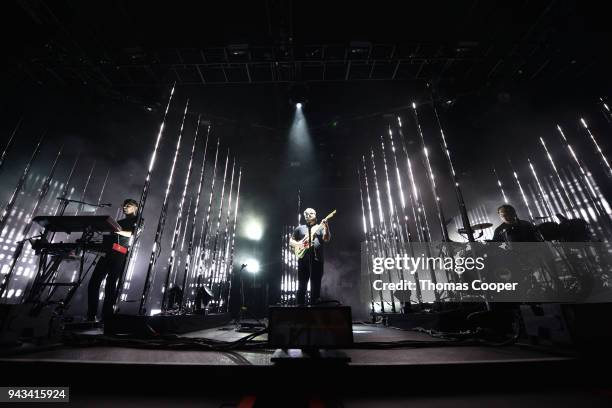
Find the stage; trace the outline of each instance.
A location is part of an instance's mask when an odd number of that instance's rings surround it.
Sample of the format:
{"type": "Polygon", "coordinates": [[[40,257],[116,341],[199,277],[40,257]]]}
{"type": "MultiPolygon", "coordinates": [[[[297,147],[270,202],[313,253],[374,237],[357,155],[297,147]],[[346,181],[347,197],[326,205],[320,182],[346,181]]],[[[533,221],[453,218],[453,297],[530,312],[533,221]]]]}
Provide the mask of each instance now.
{"type": "MultiPolygon", "coordinates": [[[[236,406],[248,395],[277,400],[279,396],[286,401],[305,395],[321,394],[327,402],[332,398],[342,399],[344,406],[400,406],[405,397],[423,404],[453,402],[449,397],[460,394],[464,405],[476,403],[474,394],[486,394],[485,399],[491,401],[505,401],[509,392],[514,393],[509,405],[521,403],[560,405],[563,401],[589,401],[590,406],[609,406],[610,398],[604,378],[595,379],[594,364],[567,352],[554,352],[520,344],[500,347],[428,344],[446,342],[423,333],[396,329],[377,324],[355,323],[353,327],[355,348],[343,350],[351,359],[348,365],[334,364],[278,366],[271,363],[272,349],[251,350],[207,351],[98,346],[77,347],[59,346],[0,358],[0,366],[4,373],[10,370],[13,383],[32,383],[54,385],[70,384],[75,400],[85,403],[135,400],[149,404],[188,404],[197,399],[212,406],[236,406]],[[374,344],[382,345],[400,341],[427,342],[428,346],[385,349],[374,349],[374,344]],[[179,399],[164,399],[168,394],[180,395],[179,399]],[[307,388],[297,387],[297,383],[308,384],[307,388]]],[[[236,332],[233,325],[186,333],[183,337],[207,339],[212,341],[233,342],[250,334],[236,332]]],[[[90,336],[101,336],[101,329],[80,332],[90,336]]],[[[257,338],[264,342],[266,335],[257,338]]]]}
{"type": "Polygon", "coordinates": [[[69,402],[87,406],[329,407],[612,406],[612,319],[612,59],[605,7],[565,0],[517,2],[448,1],[360,4],[272,1],[202,3],[32,1],[10,1],[5,13],[12,24],[6,55],[0,129],[0,373],[0,402],[48,398],[27,386],[69,388],[69,402]]]}
{"type": "MultiPolygon", "coordinates": [[[[362,369],[409,369],[428,370],[443,366],[449,368],[454,365],[454,370],[476,366],[488,366],[492,369],[516,367],[529,363],[541,366],[569,367],[578,361],[571,354],[551,353],[518,345],[498,347],[456,346],[425,347],[386,349],[360,349],[360,343],[410,341],[444,342],[423,333],[401,330],[372,324],[354,324],[353,329],[356,348],[343,350],[352,360],[347,367],[362,369]]],[[[58,346],[47,350],[22,353],[12,356],[5,356],[0,359],[2,365],[10,365],[19,364],[22,368],[28,365],[63,366],[83,367],[99,365],[109,367],[120,365],[132,369],[145,367],[152,370],[177,368],[189,366],[215,371],[234,371],[243,368],[273,369],[271,357],[274,350],[236,351],[221,352],[213,351],[193,351],[124,347],[72,347],[58,346]]],[[[227,326],[188,333],[184,337],[232,342],[248,335],[234,331],[234,326],[227,326]]],[[[92,336],[97,334],[96,330],[81,332],[92,336]]],[[[257,338],[265,340],[265,334],[257,338]]]]}
{"type": "MultiPolygon", "coordinates": [[[[404,341],[445,342],[423,333],[396,329],[376,324],[361,324],[353,324],[355,348],[343,350],[351,359],[349,366],[354,367],[385,366],[433,366],[443,364],[491,364],[495,365],[533,362],[557,364],[571,363],[576,359],[569,353],[552,353],[518,345],[498,347],[483,346],[431,347],[383,349],[360,348],[360,344],[384,343],[404,341]]],[[[32,352],[9,357],[4,357],[0,360],[3,364],[19,362],[25,363],[62,364],[113,364],[167,366],[177,365],[237,367],[244,366],[268,367],[274,364],[270,361],[274,349],[223,352],[211,351],[193,351],[124,347],[74,347],[58,346],[49,350],[32,352]]],[[[225,326],[187,333],[182,337],[207,339],[225,342],[233,342],[245,337],[250,333],[235,332],[233,324],[225,326]]],[[[93,336],[102,335],[101,329],[83,330],[79,333],[93,336]]],[[[263,334],[256,339],[266,341],[267,335],[263,334]]]]}

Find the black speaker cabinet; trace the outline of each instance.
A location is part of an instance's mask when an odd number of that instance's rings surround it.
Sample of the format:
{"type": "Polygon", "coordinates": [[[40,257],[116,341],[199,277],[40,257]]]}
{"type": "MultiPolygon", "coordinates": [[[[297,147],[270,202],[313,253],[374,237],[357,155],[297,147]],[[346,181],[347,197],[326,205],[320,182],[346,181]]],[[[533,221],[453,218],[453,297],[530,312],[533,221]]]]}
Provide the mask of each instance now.
{"type": "Polygon", "coordinates": [[[333,307],[288,307],[269,307],[269,346],[286,349],[301,348],[314,348],[329,349],[350,347],[353,343],[352,321],[351,308],[347,306],[333,307]]]}

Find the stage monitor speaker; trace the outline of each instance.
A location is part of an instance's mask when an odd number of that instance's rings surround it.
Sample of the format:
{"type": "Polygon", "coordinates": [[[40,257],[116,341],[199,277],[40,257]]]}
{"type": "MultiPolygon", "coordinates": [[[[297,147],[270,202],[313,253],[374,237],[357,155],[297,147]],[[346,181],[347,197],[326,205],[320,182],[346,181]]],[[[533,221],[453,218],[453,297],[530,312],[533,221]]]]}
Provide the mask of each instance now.
{"type": "Polygon", "coordinates": [[[268,342],[271,347],[288,349],[299,348],[319,348],[323,349],[346,348],[352,346],[353,342],[352,321],[351,308],[347,306],[333,307],[275,307],[269,307],[269,333],[268,342]]]}

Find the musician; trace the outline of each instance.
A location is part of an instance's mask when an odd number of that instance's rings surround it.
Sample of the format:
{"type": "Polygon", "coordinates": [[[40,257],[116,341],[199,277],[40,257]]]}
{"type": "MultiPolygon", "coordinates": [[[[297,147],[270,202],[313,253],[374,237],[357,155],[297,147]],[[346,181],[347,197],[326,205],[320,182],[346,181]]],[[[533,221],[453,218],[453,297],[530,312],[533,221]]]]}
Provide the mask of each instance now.
{"type": "MultiPolygon", "coordinates": [[[[318,229],[312,238],[312,246],[308,248],[307,252],[304,257],[298,259],[298,280],[297,303],[300,307],[305,304],[305,298],[308,282],[310,279],[311,297],[311,304],[315,304],[320,300],[321,282],[324,270],[324,244],[329,242],[331,238],[331,234],[329,226],[325,219],[322,224],[322,228],[318,229]]],[[[289,243],[293,247],[299,247],[303,239],[309,236],[309,232],[317,223],[316,212],[313,208],[308,208],[303,212],[306,224],[298,226],[294,231],[289,243]]]]}
{"type": "Polygon", "coordinates": [[[497,211],[502,223],[495,229],[492,241],[500,242],[539,242],[543,241],[542,237],[533,224],[527,221],[519,219],[515,208],[508,204],[504,204],[499,207],[497,211]]]}
{"type": "Polygon", "coordinates": [[[104,255],[99,259],[90,279],[88,286],[88,303],[87,318],[91,321],[95,321],[99,302],[99,292],[102,281],[106,278],[104,300],[102,314],[102,321],[113,314],[113,307],[116,296],[117,284],[124,267],[131,238],[136,228],[137,217],[138,213],[138,202],[133,199],[126,199],[123,203],[122,207],[125,218],[118,221],[121,230],[109,235],[105,235],[103,240],[105,251],[104,255]]]}

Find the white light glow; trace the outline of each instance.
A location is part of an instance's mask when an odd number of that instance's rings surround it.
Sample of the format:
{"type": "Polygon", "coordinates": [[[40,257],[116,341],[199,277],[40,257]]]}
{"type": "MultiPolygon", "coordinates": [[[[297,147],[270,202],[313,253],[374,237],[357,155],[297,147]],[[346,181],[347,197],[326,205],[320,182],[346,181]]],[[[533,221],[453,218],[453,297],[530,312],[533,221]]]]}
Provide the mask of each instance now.
{"type": "Polygon", "coordinates": [[[258,260],[252,258],[246,260],[245,263],[247,265],[246,270],[248,272],[254,274],[258,273],[260,270],[260,264],[258,260]]]}
{"type": "Polygon", "coordinates": [[[583,118],[580,118],[580,122],[581,122],[584,128],[588,129],[588,126],[583,118]]]}
{"type": "Polygon", "coordinates": [[[303,103],[297,103],[296,106],[297,109],[301,109],[303,105],[301,104],[303,103]]]}
{"type": "Polygon", "coordinates": [[[247,221],[244,228],[244,233],[246,237],[251,240],[258,241],[262,239],[263,233],[263,226],[258,220],[252,219],[247,221]]]}

